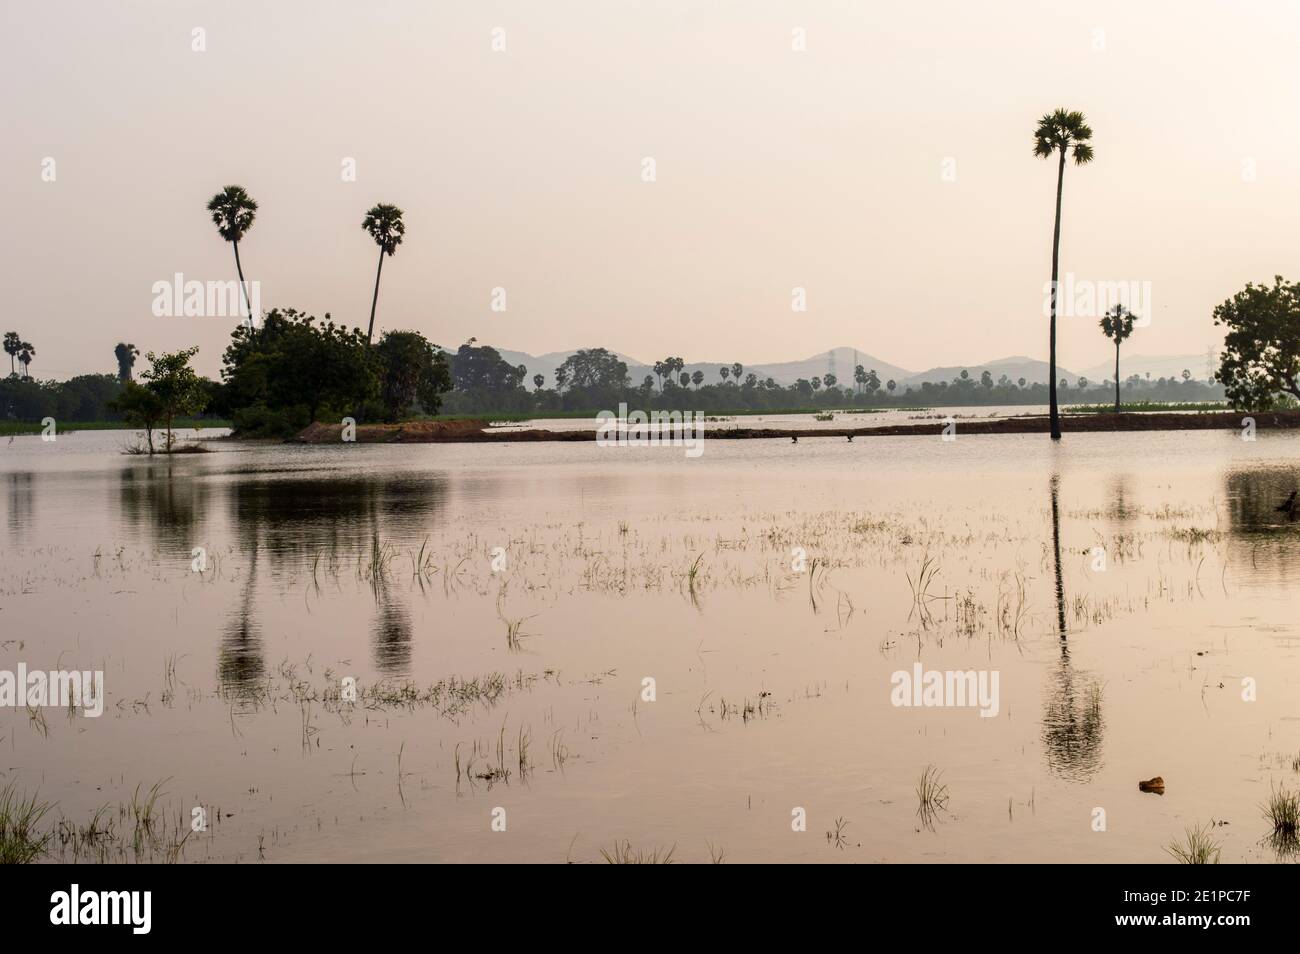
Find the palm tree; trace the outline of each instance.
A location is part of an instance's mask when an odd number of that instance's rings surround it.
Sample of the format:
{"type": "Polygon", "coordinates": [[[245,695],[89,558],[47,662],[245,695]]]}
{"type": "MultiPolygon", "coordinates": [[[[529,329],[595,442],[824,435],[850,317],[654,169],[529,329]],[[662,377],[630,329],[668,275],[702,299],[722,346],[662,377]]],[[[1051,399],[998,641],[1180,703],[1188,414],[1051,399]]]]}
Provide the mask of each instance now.
{"type": "Polygon", "coordinates": [[[139,352],[134,344],[124,343],[118,343],[114,351],[118,366],[119,382],[124,383],[132,379],[132,369],[139,352]]]}
{"type": "Polygon", "coordinates": [[[543,374],[538,373],[534,375],[533,382],[535,386],[535,390],[540,391],[544,383],[545,379],[543,374]]]}
{"type": "Polygon", "coordinates": [[[724,383],[726,382],[732,370],[728,366],[724,365],[719,368],[719,373],[721,378],[724,383]]]}
{"type": "Polygon", "coordinates": [[[403,239],[405,229],[402,210],[393,205],[380,203],[374,206],[367,213],[362,224],[363,229],[367,231],[380,249],[380,253],[367,337],[368,344],[372,337],[383,260],[385,254],[391,257],[403,239]]]}
{"type": "Polygon", "coordinates": [[[1058,176],[1052,258],[1051,296],[1050,300],[1049,391],[1051,439],[1059,440],[1061,436],[1056,383],[1056,331],[1058,275],[1061,211],[1064,172],[1067,155],[1072,149],[1076,166],[1086,164],[1094,158],[1091,143],[1092,131],[1081,112],[1058,109],[1042,117],[1035,131],[1034,155],[1040,158],[1049,158],[1055,153],[1059,153],[1058,176]]]}
{"type": "Polygon", "coordinates": [[[889,379],[886,386],[889,392],[894,392],[896,388],[896,381],[892,379],[889,379]]]}
{"type": "Polygon", "coordinates": [[[21,342],[19,351],[17,357],[18,362],[23,365],[24,370],[23,375],[24,378],[30,378],[29,370],[29,366],[36,353],[35,349],[28,341],[21,342]]]}
{"type": "Polygon", "coordinates": [[[1121,304],[1117,304],[1101,318],[1100,326],[1106,336],[1115,341],[1115,410],[1117,414],[1121,410],[1120,387],[1120,344],[1130,336],[1133,330],[1135,316],[1121,304]]]}
{"type": "Polygon", "coordinates": [[[743,369],[743,365],[737,361],[731,367],[731,372],[734,379],[738,385],[742,377],[743,369]]]}
{"type": "Polygon", "coordinates": [[[698,369],[691,374],[691,379],[697,390],[698,390],[704,379],[703,371],[698,369]]]}
{"type": "Polygon", "coordinates": [[[258,206],[241,186],[230,185],[212,197],[207,206],[222,238],[233,245],[238,276],[251,331],[253,327],[253,316],[239,256],[238,244],[253,223],[258,206]]]}
{"type": "Polygon", "coordinates": [[[5,353],[9,355],[11,359],[11,375],[16,375],[15,359],[21,348],[22,343],[19,334],[13,331],[5,333],[3,340],[3,346],[5,353]]]}

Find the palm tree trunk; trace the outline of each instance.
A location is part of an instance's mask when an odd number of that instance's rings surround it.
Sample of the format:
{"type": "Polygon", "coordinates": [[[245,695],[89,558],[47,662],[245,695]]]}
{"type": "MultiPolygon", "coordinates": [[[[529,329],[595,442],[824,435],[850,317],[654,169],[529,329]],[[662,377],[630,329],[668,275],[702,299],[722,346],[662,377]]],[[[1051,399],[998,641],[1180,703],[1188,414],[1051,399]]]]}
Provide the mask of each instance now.
{"type": "Polygon", "coordinates": [[[383,247],[381,246],[375,286],[369,323],[367,339],[368,346],[372,339],[374,322],[376,310],[384,252],[383,247]]]}
{"type": "Polygon", "coordinates": [[[1115,377],[1116,401],[1115,408],[1117,414],[1121,409],[1120,386],[1120,341],[1117,335],[1116,342],[1115,377]]]}
{"type": "Polygon", "coordinates": [[[240,260],[238,249],[238,240],[232,242],[234,251],[241,292],[243,296],[246,309],[248,313],[248,319],[250,334],[253,330],[253,316],[251,308],[251,302],[249,298],[240,260]]]}
{"type": "Polygon", "coordinates": [[[1049,392],[1051,440],[1061,439],[1057,392],[1056,353],[1059,249],[1063,180],[1063,176],[1066,158],[1066,149],[1062,146],[1058,170],[1058,177],[1052,259],[1052,270],[1049,358],[1049,392]]]}

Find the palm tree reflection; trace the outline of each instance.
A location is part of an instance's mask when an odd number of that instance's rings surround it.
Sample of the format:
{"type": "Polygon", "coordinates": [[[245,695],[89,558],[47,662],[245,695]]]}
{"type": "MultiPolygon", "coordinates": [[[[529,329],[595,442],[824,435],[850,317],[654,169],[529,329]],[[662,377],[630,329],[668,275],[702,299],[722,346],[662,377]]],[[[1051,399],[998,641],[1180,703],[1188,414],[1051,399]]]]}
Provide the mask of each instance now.
{"type": "Polygon", "coordinates": [[[1056,611],[1060,656],[1049,675],[1043,722],[1043,740],[1048,763],[1053,772],[1070,781],[1086,782],[1100,769],[1104,728],[1101,706],[1101,685],[1094,674],[1076,670],[1071,661],[1061,558],[1059,492],[1059,474],[1053,474],[1050,480],[1050,502],[1052,525],[1056,611]]]}

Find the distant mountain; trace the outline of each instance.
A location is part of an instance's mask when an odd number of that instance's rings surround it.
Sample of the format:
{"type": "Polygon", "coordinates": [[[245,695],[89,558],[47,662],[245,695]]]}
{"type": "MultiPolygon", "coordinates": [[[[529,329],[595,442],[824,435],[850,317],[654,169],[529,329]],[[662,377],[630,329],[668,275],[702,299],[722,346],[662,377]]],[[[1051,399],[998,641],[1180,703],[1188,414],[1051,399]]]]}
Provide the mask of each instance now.
{"type": "MultiPolygon", "coordinates": [[[[755,373],[761,380],[770,377],[783,386],[816,376],[824,379],[830,368],[841,386],[852,386],[855,363],[876,371],[882,384],[891,379],[897,381],[899,393],[908,387],[919,388],[922,382],[952,381],[964,369],[977,381],[984,370],[989,370],[996,382],[1003,374],[1014,383],[1022,377],[1029,383],[1047,383],[1048,362],[1024,356],[1010,356],[982,363],[936,367],[917,373],[892,364],[865,352],[846,347],[837,347],[797,361],[744,365],[744,374],[755,373]]],[[[1132,374],[1149,375],[1153,378],[1181,376],[1183,368],[1190,370],[1194,379],[1206,379],[1206,355],[1149,356],[1121,354],[1121,373],[1125,378],[1132,374]]],[[[527,369],[527,387],[532,390],[532,377],[538,373],[545,375],[545,387],[553,386],[555,369],[573,354],[574,350],[550,352],[540,355],[498,348],[503,358],[513,365],[524,364],[527,369]]],[[[1097,384],[1113,375],[1113,362],[1093,366],[1078,373],[1058,365],[1058,378],[1066,378],[1072,385],[1081,374],[1097,384]]],[[[630,382],[637,386],[647,374],[653,377],[653,367],[634,357],[616,352],[627,365],[630,382]]],[[[706,383],[719,383],[722,362],[688,362],[685,367],[687,374],[702,370],[706,383]]]]}
{"type": "MultiPolygon", "coordinates": [[[[1152,381],[1161,377],[1173,377],[1181,379],[1182,370],[1189,370],[1193,380],[1207,380],[1207,354],[1175,356],[1160,356],[1128,355],[1121,349],[1120,362],[1120,376],[1125,379],[1134,374],[1145,377],[1149,374],[1152,381]]],[[[1100,364],[1082,372],[1091,379],[1100,380],[1113,378],[1114,364],[1113,360],[1100,364]]],[[[1217,357],[1214,363],[1217,370],[1217,357]]]]}
{"type": "MultiPolygon", "coordinates": [[[[933,383],[950,382],[961,375],[961,371],[966,370],[971,378],[978,380],[984,370],[988,370],[996,381],[1004,375],[1015,384],[1023,376],[1027,384],[1040,383],[1046,384],[1048,380],[1048,362],[1021,356],[1013,356],[978,364],[936,367],[909,377],[899,382],[900,388],[908,387],[919,388],[926,381],[933,383]]],[[[1058,379],[1065,378],[1072,383],[1077,379],[1078,375],[1058,364],[1058,379]]]]}

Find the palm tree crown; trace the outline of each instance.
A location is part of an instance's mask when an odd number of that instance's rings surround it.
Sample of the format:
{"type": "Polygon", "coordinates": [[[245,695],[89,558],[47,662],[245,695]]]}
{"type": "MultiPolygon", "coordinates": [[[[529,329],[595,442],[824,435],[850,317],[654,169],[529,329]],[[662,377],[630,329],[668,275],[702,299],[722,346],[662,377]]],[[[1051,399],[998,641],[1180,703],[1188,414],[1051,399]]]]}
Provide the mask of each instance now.
{"type": "Polygon", "coordinates": [[[362,226],[380,247],[382,252],[392,256],[403,239],[405,229],[402,210],[394,205],[381,203],[374,206],[366,214],[362,226]]]}
{"type": "Polygon", "coordinates": [[[1104,315],[1099,324],[1105,335],[1115,341],[1117,345],[1128,338],[1132,333],[1136,316],[1121,304],[1117,304],[1104,315]]]}
{"type": "Polygon", "coordinates": [[[214,195],[207,205],[207,209],[212,215],[212,219],[224,241],[237,242],[242,239],[253,223],[258,205],[241,186],[230,185],[214,195]]]}
{"type": "Polygon", "coordinates": [[[1092,130],[1081,112],[1058,109],[1041,117],[1034,135],[1035,141],[1034,154],[1041,158],[1049,158],[1058,151],[1065,155],[1072,148],[1076,165],[1086,164],[1094,158],[1091,144],[1092,130]]]}

